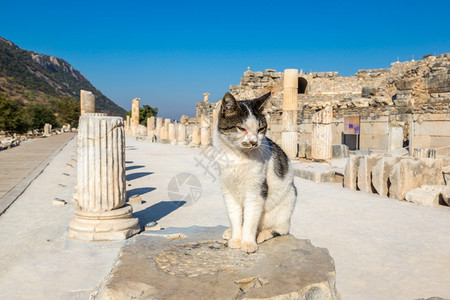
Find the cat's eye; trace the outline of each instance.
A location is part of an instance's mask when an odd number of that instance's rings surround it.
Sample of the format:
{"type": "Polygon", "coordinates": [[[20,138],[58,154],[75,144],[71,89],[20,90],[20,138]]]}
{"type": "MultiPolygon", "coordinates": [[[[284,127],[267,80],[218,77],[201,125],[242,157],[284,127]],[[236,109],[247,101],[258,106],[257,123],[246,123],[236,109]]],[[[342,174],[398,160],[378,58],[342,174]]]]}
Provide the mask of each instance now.
{"type": "Polygon", "coordinates": [[[260,133],[264,132],[266,128],[264,127],[258,129],[258,133],[260,133]]]}
{"type": "Polygon", "coordinates": [[[244,128],[237,126],[235,127],[240,131],[245,132],[248,131],[244,128]]]}

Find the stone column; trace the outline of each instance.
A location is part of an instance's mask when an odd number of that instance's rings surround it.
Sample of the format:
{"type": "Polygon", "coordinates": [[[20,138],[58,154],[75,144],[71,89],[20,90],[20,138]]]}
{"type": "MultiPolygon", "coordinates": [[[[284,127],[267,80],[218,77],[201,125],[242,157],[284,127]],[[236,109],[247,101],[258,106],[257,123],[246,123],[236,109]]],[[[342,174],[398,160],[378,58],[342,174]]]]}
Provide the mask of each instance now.
{"type": "Polygon", "coordinates": [[[156,119],[156,135],[160,140],[162,131],[163,125],[163,118],[159,117],[157,118],[156,119]]]}
{"type": "Polygon", "coordinates": [[[284,92],[282,110],[282,126],[281,147],[286,153],[289,158],[295,158],[297,155],[297,146],[298,142],[297,129],[297,123],[298,103],[297,99],[298,89],[298,69],[286,69],[284,72],[284,92]]]}
{"type": "Polygon", "coordinates": [[[177,140],[176,142],[176,133],[175,124],[171,123],[168,126],[168,138],[172,144],[176,144],[177,140]]]}
{"type": "Polygon", "coordinates": [[[82,115],[85,113],[95,113],[95,96],[92,92],[83,90],[80,90],[80,115],[82,115]]]}
{"type": "Polygon", "coordinates": [[[210,122],[207,116],[203,115],[201,117],[201,143],[200,143],[202,147],[206,147],[210,145],[211,145],[211,137],[210,122]]]}
{"type": "Polygon", "coordinates": [[[203,94],[204,96],[203,102],[208,102],[209,100],[209,93],[205,93],[203,94]]]}
{"type": "Polygon", "coordinates": [[[69,237],[77,239],[92,241],[109,240],[120,240],[125,239],[139,232],[140,226],[137,218],[132,218],[132,206],[125,205],[126,199],[125,168],[125,158],[123,121],[122,117],[109,117],[102,114],[85,114],[80,117],[78,136],[78,163],[77,186],[77,198],[78,206],[75,210],[75,217],[70,223],[69,237]]]}
{"type": "Polygon", "coordinates": [[[125,125],[126,124],[125,130],[125,134],[129,134],[127,135],[131,134],[131,129],[130,131],[131,125],[131,118],[128,114],[126,117],[125,125]]]}
{"type": "Polygon", "coordinates": [[[162,129],[161,138],[162,139],[168,139],[169,137],[168,138],[169,132],[169,124],[171,123],[171,119],[164,119],[164,125],[162,129]]]}
{"type": "Polygon", "coordinates": [[[136,98],[132,100],[132,106],[131,127],[131,133],[134,137],[135,136],[138,134],[139,118],[139,106],[140,98],[136,98]]]}
{"type": "Polygon", "coordinates": [[[201,140],[200,127],[197,125],[196,124],[193,128],[192,140],[189,146],[192,147],[198,147],[200,144],[201,140]]]}
{"type": "Polygon", "coordinates": [[[332,158],[332,130],[331,126],[333,115],[332,108],[329,106],[314,114],[312,118],[313,126],[312,138],[311,151],[312,159],[321,160],[327,160],[332,158]]]}
{"type": "Polygon", "coordinates": [[[147,136],[150,136],[154,134],[155,126],[155,117],[153,116],[149,118],[147,118],[147,136]]]}
{"type": "Polygon", "coordinates": [[[178,124],[178,134],[177,141],[178,139],[178,144],[185,145],[186,143],[186,125],[185,123],[182,123],[178,124]]]}

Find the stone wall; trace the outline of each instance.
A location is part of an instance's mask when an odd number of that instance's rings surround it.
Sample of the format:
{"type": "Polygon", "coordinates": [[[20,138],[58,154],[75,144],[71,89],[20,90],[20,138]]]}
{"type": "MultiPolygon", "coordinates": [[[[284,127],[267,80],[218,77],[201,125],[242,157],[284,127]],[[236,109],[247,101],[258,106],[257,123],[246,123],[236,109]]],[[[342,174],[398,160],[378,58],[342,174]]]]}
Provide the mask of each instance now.
{"type": "Polygon", "coordinates": [[[241,100],[245,100],[252,99],[261,95],[263,90],[267,92],[271,90],[271,87],[282,84],[283,78],[283,73],[271,69],[267,69],[263,72],[254,72],[250,70],[247,70],[242,77],[240,85],[230,85],[230,91],[237,99],[241,100]]]}

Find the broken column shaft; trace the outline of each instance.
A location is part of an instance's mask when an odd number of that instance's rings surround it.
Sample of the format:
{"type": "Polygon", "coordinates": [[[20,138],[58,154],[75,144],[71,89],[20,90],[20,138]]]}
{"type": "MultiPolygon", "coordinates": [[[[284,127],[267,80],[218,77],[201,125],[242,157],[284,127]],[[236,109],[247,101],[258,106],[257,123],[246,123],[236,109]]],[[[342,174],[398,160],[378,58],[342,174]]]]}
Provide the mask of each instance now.
{"type": "Polygon", "coordinates": [[[123,122],[122,117],[109,117],[102,114],[86,114],[80,117],[78,137],[78,159],[77,196],[78,206],[75,210],[75,217],[70,224],[69,237],[84,240],[94,241],[101,240],[118,240],[125,239],[140,231],[138,219],[132,217],[132,207],[125,204],[126,198],[124,146],[125,141],[124,137],[123,122]]]}

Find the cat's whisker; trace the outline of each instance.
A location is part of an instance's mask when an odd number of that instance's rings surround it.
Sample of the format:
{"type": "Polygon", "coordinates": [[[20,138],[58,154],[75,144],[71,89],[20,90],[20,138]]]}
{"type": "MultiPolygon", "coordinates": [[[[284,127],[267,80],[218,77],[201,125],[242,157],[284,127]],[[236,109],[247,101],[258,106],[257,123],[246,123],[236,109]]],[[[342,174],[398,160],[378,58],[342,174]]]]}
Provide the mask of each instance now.
{"type": "Polygon", "coordinates": [[[261,144],[259,148],[261,150],[266,154],[270,156],[271,154],[271,150],[269,146],[264,144],[261,144]]]}

